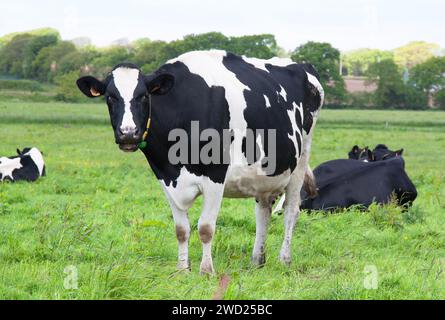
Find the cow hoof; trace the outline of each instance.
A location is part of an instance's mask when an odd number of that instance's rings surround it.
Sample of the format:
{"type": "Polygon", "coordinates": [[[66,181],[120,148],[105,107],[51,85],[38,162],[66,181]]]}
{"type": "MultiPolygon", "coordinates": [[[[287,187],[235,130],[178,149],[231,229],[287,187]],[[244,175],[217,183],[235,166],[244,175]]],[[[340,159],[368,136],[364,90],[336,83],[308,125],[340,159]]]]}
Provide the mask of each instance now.
{"type": "Polygon", "coordinates": [[[200,270],[200,274],[203,275],[214,275],[215,273],[214,269],[212,264],[205,263],[201,263],[200,270]]]}
{"type": "Polygon", "coordinates": [[[281,263],[282,263],[287,266],[290,266],[292,261],[291,258],[292,257],[288,254],[280,253],[280,259],[281,263]]]}
{"type": "Polygon", "coordinates": [[[261,255],[256,255],[252,256],[251,260],[252,264],[258,267],[263,267],[265,265],[266,259],[266,255],[264,254],[259,254],[261,255]]]}
{"type": "Polygon", "coordinates": [[[191,269],[189,261],[179,261],[177,265],[177,270],[179,271],[190,272],[191,270],[191,269]]]}

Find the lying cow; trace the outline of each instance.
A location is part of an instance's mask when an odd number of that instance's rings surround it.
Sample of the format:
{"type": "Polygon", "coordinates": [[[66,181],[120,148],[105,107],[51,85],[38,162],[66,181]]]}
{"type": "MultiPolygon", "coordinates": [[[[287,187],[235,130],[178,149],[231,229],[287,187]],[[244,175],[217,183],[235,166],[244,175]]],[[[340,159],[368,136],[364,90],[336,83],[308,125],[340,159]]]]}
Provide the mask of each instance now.
{"type": "Polygon", "coordinates": [[[38,149],[34,147],[35,148],[26,148],[21,151],[17,148],[17,156],[9,157],[0,157],[0,181],[17,181],[21,180],[30,181],[35,181],[40,177],[45,175],[45,166],[42,154],[38,149]]]}
{"type": "Polygon", "coordinates": [[[211,249],[218,214],[223,197],[252,197],[256,199],[256,236],[252,258],[253,264],[262,265],[265,260],[265,242],[272,204],[276,197],[285,192],[288,199],[285,206],[285,233],[279,259],[286,264],[291,263],[291,243],[293,230],[299,213],[300,193],[308,163],[313,130],[324,96],[317,73],[311,65],[294,63],[289,59],[273,58],[269,60],[242,57],[219,50],[189,52],[169,61],[151,74],[145,76],[136,65],[124,64],[117,65],[104,81],[89,76],[78,79],[77,86],[88,97],[105,96],[116,141],[122,151],[135,151],[141,149],[164,190],[173,214],[179,248],[178,255],[178,269],[189,269],[188,246],[190,231],[188,212],[197,197],[203,195],[202,211],[198,224],[198,229],[203,251],[200,269],[201,273],[214,273],[211,249]],[[225,161],[219,160],[205,163],[200,159],[205,146],[201,144],[195,145],[196,135],[210,133],[209,128],[218,138],[230,132],[229,145],[221,148],[225,161]],[[178,129],[187,137],[192,137],[190,150],[173,161],[171,151],[175,148],[179,132],[172,140],[170,134],[178,129]],[[264,160],[274,158],[276,162],[272,170],[266,172],[264,160]],[[256,135],[260,129],[271,129],[277,137],[256,135]],[[255,146],[248,145],[246,131],[255,132],[255,146]],[[246,156],[250,147],[255,147],[257,153],[253,159],[246,156]],[[273,139],[277,148],[269,150],[269,143],[273,139]],[[199,122],[199,130],[194,129],[194,121],[199,122]]]}
{"type": "Polygon", "coordinates": [[[353,205],[357,205],[366,208],[372,203],[385,204],[392,200],[394,196],[398,204],[402,206],[410,206],[417,196],[417,191],[404,169],[404,161],[402,157],[398,157],[382,161],[366,162],[347,159],[341,159],[325,162],[313,170],[317,186],[318,195],[313,198],[309,197],[302,192],[302,200],[301,208],[311,210],[323,210],[327,211],[342,208],[347,208],[353,205]]]}
{"type": "MultiPolygon", "coordinates": [[[[373,202],[382,204],[388,202],[394,195],[399,205],[410,205],[418,195],[415,187],[404,170],[405,164],[402,157],[403,149],[395,151],[389,150],[386,145],[379,144],[372,151],[367,147],[361,148],[355,145],[348,154],[349,159],[341,159],[325,162],[313,170],[314,179],[309,181],[315,181],[317,196],[313,196],[307,192],[307,184],[305,180],[301,194],[302,201],[301,209],[320,210],[331,210],[341,208],[347,208],[353,205],[359,205],[366,208],[373,202]],[[398,159],[388,164],[381,162],[398,159]]],[[[284,195],[272,212],[281,212],[284,200],[284,195]]]]}

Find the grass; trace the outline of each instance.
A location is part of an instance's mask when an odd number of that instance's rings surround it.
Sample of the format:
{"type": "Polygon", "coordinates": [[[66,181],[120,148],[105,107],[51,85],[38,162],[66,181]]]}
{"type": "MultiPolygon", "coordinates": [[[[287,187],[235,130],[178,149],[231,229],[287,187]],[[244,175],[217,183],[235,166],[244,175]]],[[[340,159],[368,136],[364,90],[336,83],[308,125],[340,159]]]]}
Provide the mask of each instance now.
{"type": "Polygon", "coordinates": [[[267,243],[267,262],[263,269],[253,269],[249,261],[255,234],[254,201],[224,199],[213,249],[217,277],[199,276],[201,248],[196,229],[201,201],[197,202],[190,214],[192,225],[190,252],[192,270],[190,274],[176,273],[176,242],[171,214],[162,191],[141,153],[123,154],[114,144],[105,105],[83,104],[0,102],[0,155],[11,155],[17,147],[37,146],[45,153],[48,176],[34,183],[0,183],[0,299],[210,299],[218,287],[219,277],[229,275],[231,279],[224,298],[232,299],[445,299],[445,183],[444,179],[445,147],[445,113],[427,112],[323,110],[316,133],[311,162],[313,166],[330,159],[345,157],[352,145],[385,143],[394,148],[404,147],[407,170],[418,189],[419,196],[411,210],[406,213],[391,205],[385,207],[373,206],[367,213],[352,209],[348,211],[330,215],[303,213],[297,224],[293,246],[294,263],[289,269],[278,262],[278,255],[283,235],[283,216],[273,216],[267,243]],[[378,273],[378,289],[367,289],[366,282],[373,267],[378,273]],[[65,289],[72,269],[77,270],[78,288],[65,289]]]}

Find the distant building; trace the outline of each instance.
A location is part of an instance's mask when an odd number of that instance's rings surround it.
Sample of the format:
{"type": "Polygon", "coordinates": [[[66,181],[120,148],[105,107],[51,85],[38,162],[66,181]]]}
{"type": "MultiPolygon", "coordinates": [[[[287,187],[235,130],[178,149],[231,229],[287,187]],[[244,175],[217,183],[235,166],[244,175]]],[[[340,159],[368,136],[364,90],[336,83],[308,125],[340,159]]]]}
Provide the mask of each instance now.
{"type": "Polygon", "coordinates": [[[352,93],[365,92],[370,93],[374,92],[377,88],[376,84],[372,83],[369,83],[366,78],[362,77],[344,77],[345,85],[346,89],[348,93],[352,93]]]}

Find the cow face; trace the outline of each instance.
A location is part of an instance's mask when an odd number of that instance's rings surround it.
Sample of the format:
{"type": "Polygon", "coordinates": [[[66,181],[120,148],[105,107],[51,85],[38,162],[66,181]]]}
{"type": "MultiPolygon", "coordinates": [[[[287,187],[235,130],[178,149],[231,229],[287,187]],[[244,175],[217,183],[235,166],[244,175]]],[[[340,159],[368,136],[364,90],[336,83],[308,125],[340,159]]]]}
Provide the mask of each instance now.
{"type": "Polygon", "coordinates": [[[150,111],[150,95],[161,95],[165,94],[173,87],[174,81],[173,75],[157,72],[147,76],[143,75],[137,66],[130,64],[121,64],[116,66],[103,82],[91,76],[82,77],[77,80],[77,84],[80,90],[88,97],[92,98],[102,96],[106,97],[106,102],[108,106],[111,122],[114,132],[116,142],[122,151],[131,152],[136,151],[145,131],[150,111]]]}
{"type": "Polygon", "coordinates": [[[381,145],[377,145],[373,151],[374,156],[376,161],[387,160],[393,158],[402,156],[404,150],[403,148],[395,151],[390,150],[386,145],[379,144],[381,145]]]}

